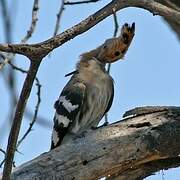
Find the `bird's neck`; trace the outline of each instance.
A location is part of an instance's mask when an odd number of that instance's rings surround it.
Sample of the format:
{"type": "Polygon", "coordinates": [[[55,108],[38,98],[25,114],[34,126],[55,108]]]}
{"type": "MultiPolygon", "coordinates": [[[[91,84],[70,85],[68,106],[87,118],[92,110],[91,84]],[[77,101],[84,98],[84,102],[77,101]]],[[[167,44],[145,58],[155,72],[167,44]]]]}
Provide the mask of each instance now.
{"type": "Polygon", "coordinates": [[[94,72],[101,71],[106,72],[105,67],[105,63],[102,62],[95,57],[90,58],[92,59],[81,59],[77,65],[77,69],[79,72],[82,71],[90,71],[94,72]]]}
{"type": "Polygon", "coordinates": [[[97,60],[98,56],[98,55],[100,51],[100,47],[97,48],[92,50],[88,52],[81,54],[80,58],[81,56],[81,60],[79,61],[87,61],[93,59],[91,58],[96,58],[97,60]]]}

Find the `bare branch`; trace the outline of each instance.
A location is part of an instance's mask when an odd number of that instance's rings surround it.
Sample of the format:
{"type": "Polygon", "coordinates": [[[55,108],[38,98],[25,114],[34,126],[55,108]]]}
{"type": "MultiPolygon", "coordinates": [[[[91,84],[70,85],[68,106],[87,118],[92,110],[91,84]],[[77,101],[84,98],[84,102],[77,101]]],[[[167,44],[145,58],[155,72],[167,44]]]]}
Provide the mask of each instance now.
{"type": "MultiPolygon", "coordinates": [[[[117,10],[113,9],[113,13],[114,25],[114,32],[113,37],[116,37],[117,35],[117,34],[119,27],[117,18],[116,11],[117,10]]],[[[107,72],[110,73],[110,68],[111,66],[110,62],[108,65],[107,72]]]]}
{"type": "Polygon", "coordinates": [[[109,177],[113,176],[117,173],[125,178],[121,180],[135,180],[124,175],[131,175],[130,177],[146,177],[150,174],[160,169],[172,167],[176,167],[180,165],[180,160],[179,156],[180,148],[179,140],[180,136],[180,107],[168,107],[160,112],[154,111],[146,112],[146,114],[125,119],[108,126],[87,132],[84,137],[79,138],[75,137],[68,142],[67,141],[59,147],[32,160],[15,169],[11,176],[12,180],[25,179],[34,179],[38,180],[43,179],[43,180],[50,179],[62,179],[66,180],[70,179],[87,180],[98,179],[104,177],[109,177]],[[145,169],[145,174],[140,173],[139,176],[135,176],[142,168],[145,169]]]}
{"type": "Polygon", "coordinates": [[[117,31],[118,33],[119,26],[117,18],[116,10],[114,9],[113,8],[113,12],[114,26],[114,32],[113,37],[116,37],[117,35],[117,31]]]}
{"type": "MultiPolygon", "coordinates": [[[[113,9],[113,14],[114,26],[114,30],[113,37],[116,37],[117,35],[117,31],[118,33],[119,26],[117,18],[116,11],[117,10],[113,9]]],[[[108,123],[108,113],[106,113],[104,119],[105,117],[105,125],[109,124],[108,123]]],[[[108,74],[110,74],[111,63],[109,63],[107,69],[108,74]]]]}
{"type": "MultiPolygon", "coordinates": [[[[9,126],[10,127],[13,117],[14,113],[14,109],[17,102],[16,93],[16,75],[14,71],[10,68],[7,68],[6,71],[2,71],[3,77],[5,79],[5,83],[7,84],[9,92],[10,98],[10,105],[11,105],[9,109],[8,116],[7,120],[6,121],[9,126]]],[[[4,26],[3,25],[4,30],[4,34],[5,40],[7,43],[11,43],[12,41],[12,17],[11,17],[8,9],[8,5],[7,1],[1,0],[0,3],[1,3],[2,11],[2,18],[4,26]]],[[[7,63],[3,63],[6,62],[6,57],[3,62],[0,65],[1,66],[3,66],[7,63]]],[[[9,59],[13,59],[13,56],[8,55],[9,59]]],[[[1,132],[2,133],[5,131],[1,132]]]]}
{"type": "MultiPolygon", "coordinates": [[[[41,100],[41,85],[39,80],[36,76],[35,81],[36,79],[37,93],[37,100],[38,98],[37,102],[33,116],[32,120],[29,126],[29,127],[21,139],[18,141],[16,149],[18,148],[21,143],[27,136],[30,132],[31,131],[32,131],[33,126],[36,121],[39,108],[41,100]]],[[[16,66],[10,62],[8,63],[11,65],[13,69],[21,72],[27,74],[28,72],[28,71],[16,66]]]]}
{"type": "MultiPolygon", "coordinates": [[[[35,119],[37,119],[36,123],[46,128],[50,128],[51,124],[48,119],[47,119],[43,117],[39,116],[35,119]]],[[[28,71],[23,69],[24,68],[21,68],[15,65],[10,62],[9,61],[9,66],[10,64],[13,69],[25,74],[27,74],[28,71]]],[[[34,113],[32,112],[27,108],[26,107],[25,113],[24,113],[26,117],[30,119],[34,119],[34,113]]],[[[38,78],[36,76],[35,81],[36,79],[36,84],[38,84],[37,89],[39,85],[41,88],[41,85],[38,78]]],[[[1,53],[0,55],[1,57],[1,53]]]]}
{"type": "Polygon", "coordinates": [[[92,3],[100,1],[101,0],[85,0],[83,1],[79,1],[73,2],[67,1],[63,4],[68,5],[74,5],[83,4],[92,3]]]}
{"type": "Polygon", "coordinates": [[[0,152],[2,152],[5,156],[6,152],[2,149],[0,147],[0,152]]]}
{"type": "Polygon", "coordinates": [[[34,0],[34,2],[32,12],[32,17],[30,26],[28,31],[27,32],[27,33],[23,39],[22,38],[21,43],[23,43],[27,42],[29,38],[30,38],[35,30],[36,25],[38,20],[38,16],[39,4],[39,0],[34,0]]]}
{"type": "MultiPolygon", "coordinates": [[[[178,0],[155,0],[162,4],[166,6],[176,10],[176,11],[180,12],[180,3],[179,3],[180,1],[178,0]]],[[[180,21],[175,22],[168,18],[169,17],[164,17],[164,19],[169,25],[176,34],[180,41],[180,21]]]]}
{"type": "Polygon", "coordinates": [[[37,103],[35,109],[35,110],[32,121],[31,122],[29,125],[29,127],[25,133],[22,137],[18,142],[16,148],[17,149],[22,142],[32,130],[32,128],[34,124],[36,121],[39,108],[41,100],[41,85],[37,77],[36,79],[37,93],[37,99],[38,97],[37,103]]]}
{"type": "Polygon", "coordinates": [[[19,67],[15,65],[10,62],[8,62],[9,64],[13,69],[25,74],[29,73],[27,72],[29,71],[25,70],[24,69],[19,67]]]}
{"type": "MultiPolygon", "coordinates": [[[[5,161],[5,158],[1,161],[0,166],[1,169],[5,161]]],[[[4,154],[5,157],[6,154],[6,152],[2,149],[0,147],[0,152],[4,154]]]]}
{"type": "Polygon", "coordinates": [[[23,86],[20,96],[15,113],[14,119],[12,125],[10,133],[8,140],[8,143],[6,152],[6,156],[5,158],[6,160],[4,165],[3,174],[2,180],[9,180],[10,178],[11,171],[13,162],[14,155],[16,148],[17,141],[19,133],[23,115],[26,104],[31,91],[34,80],[36,76],[37,71],[41,61],[39,59],[38,61],[36,61],[40,63],[32,63],[31,62],[30,67],[25,80],[23,86]]]}
{"type": "MultiPolygon", "coordinates": [[[[39,0],[34,0],[34,2],[32,12],[32,17],[30,26],[28,31],[27,32],[27,33],[23,39],[22,39],[20,43],[24,43],[27,42],[30,37],[31,37],[35,30],[36,25],[38,20],[37,16],[38,14],[39,4],[39,0]]],[[[10,54],[12,55],[7,56],[3,63],[0,64],[0,70],[9,62],[13,59],[15,55],[14,54],[10,54]]],[[[5,0],[0,0],[3,1],[5,0]]]]}
{"type": "Polygon", "coordinates": [[[57,15],[57,18],[54,32],[53,36],[54,38],[57,34],[59,29],[60,23],[61,18],[64,10],[65,9],[64,5],[64,1],[66,0],[61,0],[61,3],[59,11],[57,15]]]}
{"type": "MultiPolygon", "coordinates": [[[[1,162],[0,165],[0,167],[1,169],[5,161],[5,157],[1,162]]],[[[4,155],[5,156],[6,156],[6,152],[2,149],[0,147],[0,153],[1,151],[4,155]]],[[[13,161],[13,167],[17,167],[15,165],[15,161],[13,161]]]]}
{"type": "Polygon", "coordinates": [[[1,162],[0,165],[0,167],[1,169],[5,161],[5,157],[1,162]]]}
{"type": "MultiPolygon", "coordinates": [[[[37,124],[45,128],[49,128],[47,129],[51,128],[52,123],[51,122],[51,121],[46,118],[39,115],[38,116],[36,121],[36,125],[37,124]]],[[[33,115],[34,117],[34,112],[30,111],[27,107],[24,113],[24,114],[27,118],[32,119],[33,115]]]]}
{"type": "Polygon", "coordinates": [[[133,0],[129,1],[125,0],[115,0],[106,5],[106,6],[83,21],[69,29],[58,35],[43,42],[35,44],[27,45],[29,44],[0,44],[0,50],[5,52],[9,52],[21,54],[26,56],[30,58],[31,59],[41,59],[54,49],[60,46],[71,39],[84,32],[88,30],[107,17],[112,14],[113,14],[113,10],[111,9],[116,9],[116,12],[117,11],[124,8],[131,7],[139,7],[147,10],[153,13],[153,15],[158,15],[162,16],[167,17],[173,21],[179,22],[180,20],[180,12],[174,10],[154,1],[144,0],[133,0]]]}
{"type": "MultiPolygon", "coordinates": [[[[1,163],[1,165],[5,162],[3,173],[4,173],[3,179],[9,179],[10,173],[13,165],[14,166],[15,166],[15,162],[13,162],[14,155],[14,151],[16,146],[17,138],[19,133],[20,125],[18,126],[18,124],[16,125],[13,123],[16,121],[20,124],[21,124],[21,121],[18,122],[18,115],[20,119],[21,118],[24,110],[23,105],[23,103],[25,104],[26,102],[22,102],[22,106],[19,104],[21,101],[20,99],[18,103],[20,109],[18,110],[18,104],[17,107],[18,112],[16,111],[16,112],[12,126],[8,141],[9,144],[8,145],[6,154],[5,159],[5,161],[1,163]],[[13,129],[14,127],[14,131],[13,129]],[[11,143],[13,144],[10,144],[11,143]]],[[[26,35],[21,41],[21,43],[25,43],[31,36],[34,31],[36,24],[37,20],[37,16],[38,6],[39,0],[34,0],[34,3],[32,13],[32,21],[30,26],[30,30],[26,32],[28,33],[26,35]]],[[[10,79],[10,89],[12,89],[12,93],[13,97],[13,104],[14,104],[11,112],[10,114],[13,118],[14,112],[14,107],[17,101],[16,94],[12,85],[14,84],[12,80],[13,80],[15,76],[12,74],[14,74],[12,70],[10,69],[11,74],[9,75],[10,79]]],[[[7,56],[3,63],[0,64],[0,69],[6,64],[11,61],[14,57],[15,56],[14,54],[10,54],[9,57],[7,56]]],[[[27,96],[28,97],[30,91],[26,90],[28,91],[24,93],[25,97],[27,96]]],[[[21,70],[21,72],[25,73],[25,71],[19,68],[18,70],[21,70]]],[[[10,27],[9,25],[9,31],[7,32],[10,32],[10,27]]],[[[32,78],[32,84],[34,80],[32,78]]],[[[31,83],[29,88],[31,89],[31,83]]],[[[35,72],[36,72],[36,70],[32,70],[35,72]]],[[[29,89],[27,88],[29,87],[25,88],[23,89],[29,89]]],[[[8,40],[7,42],[9,42],[8,40]]],[[[36,112],[35,114],[37,114],[36,112]]],[[[10,119],[12,119],[11,117],[10,119]]],[[[12,64],[11,65],[12,67],[12,64]]],[[[33,76],[33,73],[32,74],[33,76]]],[[[27,76],[28,78],[28,75],[27,76]]],[[[22,100],[23,101],[23,98],[22,100]]]]}
{"type": "Polygon", "coordinates": [[[6,42],[10,43],[12,39],[11,34],[12,36],[11,31],[11,20],[9,16],[7,5],[7,1],[5,0],[0,0],[2,16],[3,21],[4,25],[4,29],[5,29],[4,33],[5,33],[6,42]]]}
{"type": "MultiPolygon", "coordinates": [[[[37,119],[36,123],[40,125],[41,126],[45,127],[46,128],[50,128],[51,124],[48,119],[44,118],[45,117],[38,116],[37,119]]],[[[28,71],[23,69],[24,68],[21,68],[17,66],[16,66],[10,62],[9,61],[9,66],[10,64],[13,69],[25,74],[27,74],[28,71]]],[[[25,116],[30,119],[33,119],[34,115],[33,111],[32,113],[27,107],[25,111],[25,116]]],[[[2,56],[2,60],[3,59],[7,58],[2,54],[0,54],[0,59],[2,56]]],[[[39,81],[37,77],[35,80],[37,81],[37,80],[39,81]]]]}

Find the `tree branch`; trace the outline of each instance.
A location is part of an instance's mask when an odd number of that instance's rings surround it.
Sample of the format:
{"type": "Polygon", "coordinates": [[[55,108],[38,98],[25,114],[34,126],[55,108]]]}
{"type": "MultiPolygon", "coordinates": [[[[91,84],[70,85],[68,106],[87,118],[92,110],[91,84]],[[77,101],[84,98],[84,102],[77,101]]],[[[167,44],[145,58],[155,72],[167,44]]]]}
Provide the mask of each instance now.
{"type": "MultiPolygon", "coordinates": [[[[39,8],[39,0],[34,0],[32,11],[32,17],[30,26],[26,34],[23,39],[22,39],[20,43],[23,44],[21,43],[26,43],[30,37],[31,37],[35,30],[35,29],[38,19],[37,17],[39,8]]],[[[4,62],[0,64],[0,70],[14,58],[15,54],[11,54],[11,56],[10,54],[8,58],[8,55],[4,60],[4,62]]],[[[5,0],[1,0],[3,1],[5,0]]]]}
{"type": "Polygon", "coordinates": [[[16,147],[18,150],[18,148],[23,141],[24,141],[27,136],[32,130],[33,126],[36,121],[38,113],[41,100],[41,85],[38,78],[34,79],[36,80],[37,92],[37,103],[35,107],[35,111],[33,117],[32,116],[32,121],[30,123],[28,128],[24,134],[18,142],[16,147]]]}
{"type": "MultiPolygon", "coordinates": [[[[117,31],[118,33],[119,26],[117,18],[116,10],[114,9],[113,8],[114,13],[113,14],[114,26],[114,30],[113,37],[116,37],[117,35],[117,31]]],[[[109,124],[108,119],[108,113],[106,113],[104,117],[105,120],[104,124],[107,125],[109,124]]],[[[111,64],[112,63],[108,63],[107,67],[107,71],[109,75],[110,74],[111,64]]]]}
{"type": "Polygon", "coordinates": [[[28,42],[27,41],[32,35],[35,30],[35,29],[38,19],[37,15],[38,17],[39,4],[39,0],[34,0],[33,6],[32,13],[31,23],[29,29],[26,34],[25,37],[21,40],[21,44],[22,43],[28,42]]]}
{"type": "MultiPolygon", "coordinates": [[[[158,2],[166,6],[176,10],[176,11],[180,12],[180,1],[178,0],[155,0],[158,2]]],[[[180,41],[180,21],[174,22],[170,19],[168,17],[164,17],[164,18],[170,26],[172,29],[173,30],[174,30],[179,38],[180,41]]]]}
{"type": "Polygon", "coordinates": [[[83,1],[77,1],[73,2],[67,1],[63,4],[67,5],[72,5],[83,4],[94,3],[99,1],[101,0],[85,0],[83,1]]]}
{"type": "Polygon", "coordinates": [[[88,180],[97,179],[103,177],[114,177],[117,173],[126,179],[130,179],[125,175],[128,174],[138,178],[141,177],[146,177],[153,172],[155,172],[160,169],[172,167],[176,167],[180,165],[180,160],[179,156],[180,152],[180,146],[179,142],[180,134],[180,107],[167,107],[158,112],[157,110],[148,112],[132,117],[127,118],[108,126],[87,132],[83,138],[74,137],[68,142],[63,144],[59,147],[49,152],[43,154],[33,160],[22,165],[19,168],[15,169],[11,176],[12,180],[25,179],[37,179],[35,180],[44,179],[42,180],[51,179],[69,179],[88,180]],[[137,175],[135,174],[138,172],[144,172],[137,175]]]}
{"type": "Polygon", "coordinates": [[[64,5],[64,1],[66,0],[61,0],[61,2],[59,10],[57,14],[57,18],[55,27],[53,35],[54,38],[57,34],[59,29],[60,23],[61,18],[64,10],[65,9],[64,5]]]}
{"type": "Polygon", "coordinates": [[[16,148],[17,141],[23,116],[25,107],[33,85],[34,80],[36,76],[37,71],[41,61],[39,59],[36,63],[34,62],[33,61],[30,65],[30,67],[25,80],[23,86],[19,99],[16,109],[14,118],[13,120],[11,129],[10,134],[8,139],[8,143],[6,153],[5,162],[3,171],[3,175],[2,180],[9,180],[10,174],[11,172],[14,155],[16,148]]]}
{"type": "Polygon", "coordinates": [[[41,59],[47,55],[50,52],[56,48],[62,45],[66,42],[88,30],[104,19],[115,12],[112,10],[114,9],[117,11],[124,8],[131,7],[137,7],[145,9],[149,11],[155,15],[159,15],[168,18],[174,22],[179,22],[180,20],[180,12],[165,6],[152,0],[151,1],[147,0],[114,0],[111,2],[103,8],[87,18],[78,24],[58,35],[54,37],[40,43],[28,45],[29,44],[0,44],[0,51],[16,53],[24,55],[30,58],[31,59],[41,59]]]}

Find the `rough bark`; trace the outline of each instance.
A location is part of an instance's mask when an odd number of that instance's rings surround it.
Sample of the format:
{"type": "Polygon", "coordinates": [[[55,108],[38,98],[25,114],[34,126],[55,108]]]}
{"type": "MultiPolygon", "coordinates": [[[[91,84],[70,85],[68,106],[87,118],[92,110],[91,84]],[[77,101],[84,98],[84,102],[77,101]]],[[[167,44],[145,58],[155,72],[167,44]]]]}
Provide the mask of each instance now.
{"type": "MultiPolygon", "coordinates": [[[[180,1],[178,0],[157,0],[155,1],[159,2],[164,5],[171,8],[176,10],[176,11],[180,12],[180,1]]],[[[165,21],[167,21],[167,22],[170,26],[172,29],[173,30],[175,31],[180,41],[180,21],[175,22],[171,21],[168,17],[164,17],[165,21]]]]}
{"type": "Polygon", "coordinates": [[[180,165],[180,160],[179,156],[180,152],[180,145],[179,141],[180,135],[180,107],[147,107],[144,112],[142,108],[131,111],[127,114],[132,116],[125,117],[124,119],[111,125],[87,132],[81,137],[75,137],[67,143],[63,144],[59,147],[49,152],[45,153],[34,159],[22,165],[14,170],[11,177],[14,180],[18,180],[22,179],[26,180],[33,179],[39,180],[40,179],[46,180],[55,179],[72,179],[85,180],[97,179],[101,177],[107,177],[110,179],[129,179],[127,180],[141,179],[148,176],[152,173],[162,169],[166,169],[172,167],[176,167],[180,165]]]}

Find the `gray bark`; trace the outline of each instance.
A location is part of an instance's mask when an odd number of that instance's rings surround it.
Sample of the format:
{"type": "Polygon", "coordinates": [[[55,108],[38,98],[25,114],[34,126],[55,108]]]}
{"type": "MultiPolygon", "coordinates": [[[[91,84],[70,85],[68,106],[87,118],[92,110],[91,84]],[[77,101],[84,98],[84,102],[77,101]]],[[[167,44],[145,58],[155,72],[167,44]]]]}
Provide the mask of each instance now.
{"type": "Polygon", "coordinates": [[[180,162],[179,153],[180,155],[180,145],[179,141],[180,135],[180,107],[150,107],[146,108],[139,108],[125,114],[133,116],[126,117],[122,120],[111,125],[86,132],[83,137],[73,137],[73,139],[63,144],[59,147],[49,152],[45,153],[13,170],[11,177],[14,180],[27,180],[34,179],[38,180],[40,179],[47,180],[55,179],[76,180],[86,180],[97,179],[103,177],[107,177],[110,179],[129,179],[127,180],[141,179],[161,169],[179,166],[180,162]]]}
{"type": "MultiPolygon", "coordinates": [[[[180,12],[180,1],[178,0],[156,0],[156,1],[161,3],[166,6],[171,8],[179,12],[180,12]]],[[[164,17],[164,20],[169,24],[172,29],[172,30],[176,32],[177,36],[179,39],[180,41],[180,22],[176,21],[178,22],[174,22],[167,17],[164,17]]]]}

